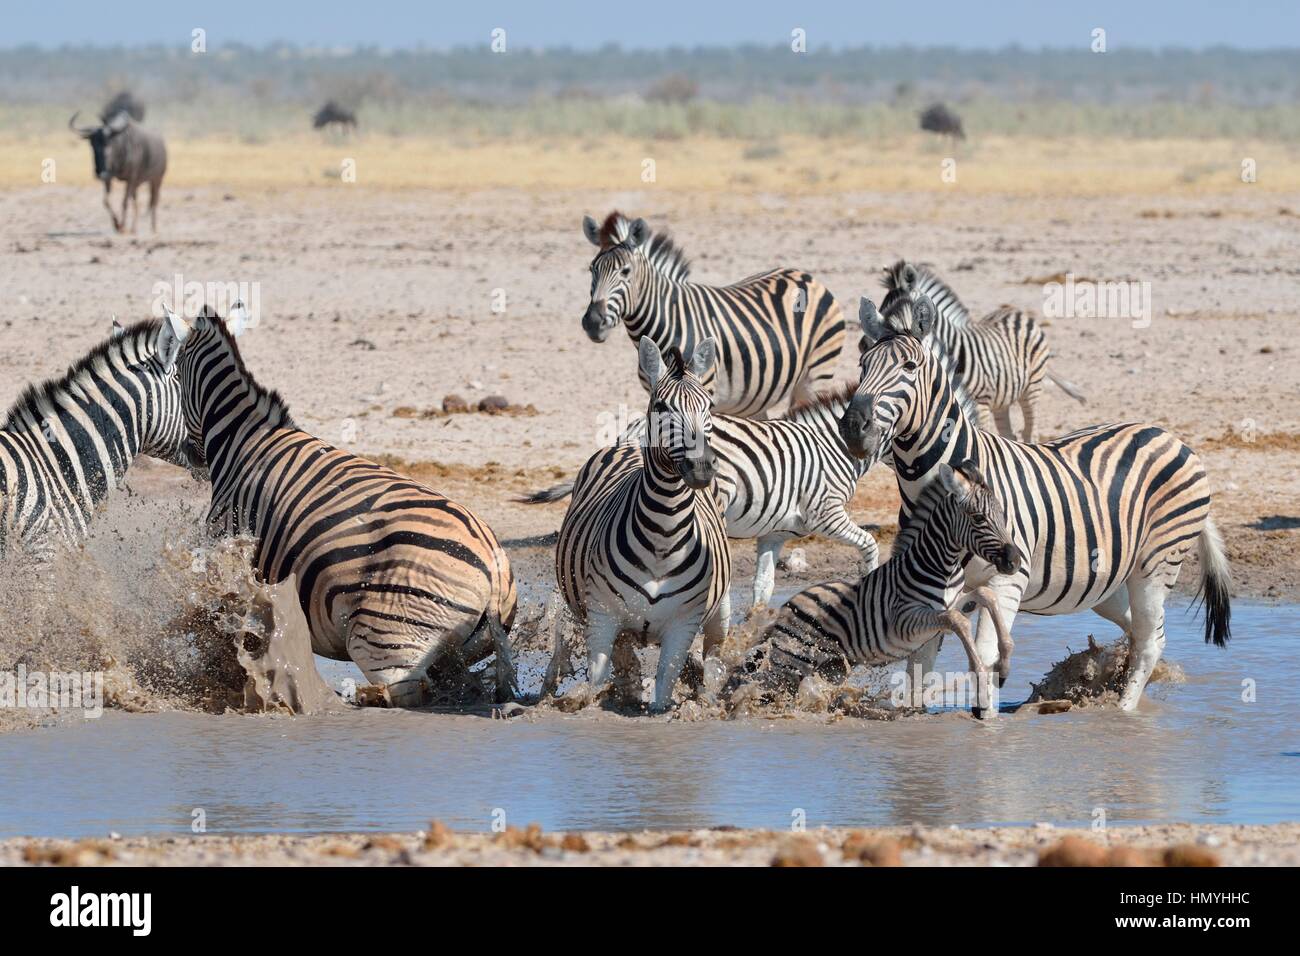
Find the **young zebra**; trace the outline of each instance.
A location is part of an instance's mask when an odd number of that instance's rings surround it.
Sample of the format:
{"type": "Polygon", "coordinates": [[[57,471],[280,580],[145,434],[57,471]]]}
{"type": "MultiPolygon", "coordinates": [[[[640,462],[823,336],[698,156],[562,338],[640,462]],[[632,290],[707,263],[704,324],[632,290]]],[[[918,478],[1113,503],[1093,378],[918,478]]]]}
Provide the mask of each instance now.
{"type": "MultiPolygon", "coordinates": [[[[937,476],[923,491],[907,528],[898,537],[887,562],[855,583],[839,582],[820,584],[792,596],[747,662],[747,670],[761,672],[766,680],[793,690],[804,677],[814,673],[841,681],[854,663],[879,664],[902,660],[946,631],[956,633],[966,651],[980,693],[981,707],[986,707],[988,669],[977,652],[966,616],[953,607],[962,589],[962,567],[968,554],[985,559],[1005,575],[1018,571],[1022,557],[1011,540],[1002,505],[969,460],[954,467],[941,463],[937,476]]],[[[1012,648],[1011,639],[997,612],[996,596],[986,587],[974,591],[975,602],[989,610],[999,631],[999,682],[1006,680],[1012,648]]]]}
{"type": "Polygon", "coordinates": [[[1035,422],[1034,407],[1042,393],[1044,376],[1082,404],[1086,400],[1077,387],[1047,369],[1050,353],[1042,330],[1032,315],[1009,306],[1002,306],[975,322],[951,288],[925,266],[916,266],[901,260],[885,270],[883,285],[888,290],[879,310],[887,321],[896,319],[906,300],[925,294],[938,310],[933,338],[946,348],[972,397],[990,412],[1002,437],[1014,437],[1010,416],[1012,404],[1019,404],[1023,417],[1022,441],[1032,442],[1035,422]]]}
{"type": "MultiPolygon", "coordinates": [[[[757,538],[757,556],[751,603],[757,608],[768,604],[774,588],[775,568],[787,540],[816,533],[859,549],[863,573],[878,565],[878,547],[872,535],[854,522],[846,509],[856,490],[857,482],[871,464],[847,454],[837,426],[856,386],[850,385],[820,395],[780,419],[756,420],[713,415],[710,445],[717,460],[716,490],[729,538],[757,538]]],[[[572,480],[516,499],[527,505],[559,501],[573,492],[572,480]]],[[[637,419],[620,438],[620,444],[641,445],[646,437],[646,419],[637,419]]]]}
{"type": "Polygon", "coordinates": [[[205,313],[191,324],[168,315],[183,345],[178,363],[187,429],[211,473],[212,496],[207,529],[215,536],[250,535],[256,538],[256,570],[265,581],[277,584],[293,574],[316,654],[355,662],[373,686],[358,692],[358,700],[414,707],[427,699],[429,673],[453,653],[472,665],[495,651],[498,697],[515,695],[514,671],[507,636],[516,614],[516,592],[509,561],[490,528],[469,510],[394,471],[334,447],[297,428],[281,396],[260,386],[245,367],[235,340],[242,328],[205,313]]]}
{"type": "MultiPolygon", "coordinates": [[[[936,321],[934,306],[924,294],[912,301],[906,331],[887,330],[869,307],[860,314],[865,334],[876,343],[862,354],[860,385],[840,424],[849,452],[870,460],[891,447],[902,504],[900,524],[903,528],[943,462],[972,458],[998,497],[1010,505],[1013,539],[1028,562],[1013,574],[998,573],[983,560],[967,564],[967,585],[991,583],[1009,630],[1019,609],[1039,614],[1062,614],[1090,608],[1127,631],[1133,650],[1120,707],[1134,709],[1165,644],[1164,602],[1193,546],[1198,552],[1206,610],[1205,639],[1223,647],[1230,637],[1230,576],[1222,541],[1210,516],[1210,496],[1203,466],[1189,447],[1159,427],[1141,424],[1098,425],[1043,444],[1024,444],[970,427],[954,403],[952,383],[942,372],[925,341],[936,321]]],[[[976,643],[986,664],[997,659],[993,623],[981,613],[976,643]]]]}
{"type": "Polygon", "coordinates": [[[120,328],[70,367],[63,376],[26,389],[0,422],[0,555],[12,544],[46,557],[57,540],[74,547],[84,541],[92,516],[111,491],[122,484],[130,464],[142,453],[194,470],[186,438],[175,364],[179,343],[167,323],[151,320],[120,328]]]}
{"type": "MultiPolygon", "coordinates": [[[[590,686],[599,692],[608,680],[615,641],[623,633],[658,641],[661,646],[652,709],[663,712],[670,704],[674,685],[696,634],[704,627],[706,660],[717,659],[726,623],[724,601],[730,582],[731,567],[723,520],[713,488],[717,467],[711,444],[710,395],[701,383],[716,361],[716,343],[706,337],[687,359],[666,365],[655,343],[647,337],[639,343],[639,368],[651,385],[646,442],[639,444],[623,442],[594,455],[578,474],[559,534],[556,556],[557,583],[570,610],[585,629],[590,686]]],[[[556,661],[568,653],[562,644],[556,648],[556,661]]],[[[554,666],[547,676],[547,691],[553,687],[554,666]]]]}
{"type": "Polygon", "coordinates": [[[614,211],[600,227],[590,216],[583,219],[584,234],[599,250],[591,264],[592,286],[590,302],[582,321],[583,329],[594,342],[603,342],[621,320],[634,343],[648,336],[665,355],[673,346],[688,352],[708,336],[718,341],[718,361],[713,385],[716,412],[754,418],[773,406],[809,398],[822,383],[831,383],[846,331],[841,309],[826,288],[806,273],[789,269],[772,270],[721,288],[689,281],[689,264],[664,234],[653,236],[643,218],[630,222],[614,211]]]}

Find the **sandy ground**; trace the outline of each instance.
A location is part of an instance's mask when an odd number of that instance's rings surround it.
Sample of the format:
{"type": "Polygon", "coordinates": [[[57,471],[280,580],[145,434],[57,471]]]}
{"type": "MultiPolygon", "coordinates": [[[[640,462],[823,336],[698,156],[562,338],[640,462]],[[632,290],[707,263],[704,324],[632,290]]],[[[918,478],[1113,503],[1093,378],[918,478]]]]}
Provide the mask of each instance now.
{"type": "MultiPolygon", "coordinates": [[[[1090,402],[1082,408],[1050,387],[1039,415],[1040,433],[1051,436],[1101,421],[1146,420],[1169,427],[1203,455],[1214,492],[1214,510],[1233,562],[1238,595],[1294,599],[1300,591],[1300,437],[1297,280],[1300,276],[1300,194],[1230,190],[1207,194],[1050,198],[973,192],[797,194],[681,192],[651,186],[635,190],[364,190],[339,186],[273,191],[176,187],[165,198],[162,233],[131,238],[111,235],[93,186],[0,191],[7,240],[0,262],[1,404],[9,403],[25,383],[55,374],[107,332],[110,315],[136,320],[177,282],[248,283],[260,306],[259,324],[243,342],[248,363],[260,380],[285,394],[300,424],[330,441],[387,460],[478,510],[505,540],[526,595],[539,596],[551,587],[553,538],[565,505],[526,508],[511,501],[517,494],[566,478],[587,458],[611,417],[645,411],[629,340],[620,332],[601,346],[587,341],[578,324],[587,301],[590,248],[580,232],[581,217],[617,206],[671,229],[694,260],[696,278],[723,283],[774,265],[800,266],[819,275],[854,315],[859,294],[879,295],[878,270],[900,254],[933,263],[977,314],[1004,302],[1041,309],[1044,280],[1067,271],[1082,279],[1148,281],[1154,306],[1150,327],[1137,329],[1126,319],[1055,319],[1048,330],[1056,370],[1084,387],[1090,402]],[[449,393],[476,402],[495,393],[530,409],[515,415],[437,414],[449,393]]],[[[860,520],[880,523],[887,543],[898,503],[891,474],[882,470],[864,480],[854,507],[860,520]]],[[[129,482],[136,491],[202,497],[204,491],[168,467],[144,462],[129,482]]],[[[844,573],[853,556],[839,546],[809,542],[809,571],[782,583],[800,584],[844,573]]],[[[737,543],[737,581],[752,572],[750,545],[737,543]]],[[[842,360],[846,378],[854,373],[852,345],[842,360]]]]}
{"type": "Polygon", "coordinates": [[[1300,866],[1300,824],[1254,825],[1157,825],[1114,828],[1107,831],[1060,830],[1052,827],[975,829],[896,827],[867,830],[819,829],[802,833],[726,830],[543,833],[539,828],[512,828],[501,834],[453,833],[435,821],[428,830],[412,834],[348,834],[106,838],[80,841],[28,838],[0,840],[0,865],[127,866],[219,865],[318,866],[412,865],[416,866],[659,865],[822,866],[845,865],[898,866],[1300,866]]]}

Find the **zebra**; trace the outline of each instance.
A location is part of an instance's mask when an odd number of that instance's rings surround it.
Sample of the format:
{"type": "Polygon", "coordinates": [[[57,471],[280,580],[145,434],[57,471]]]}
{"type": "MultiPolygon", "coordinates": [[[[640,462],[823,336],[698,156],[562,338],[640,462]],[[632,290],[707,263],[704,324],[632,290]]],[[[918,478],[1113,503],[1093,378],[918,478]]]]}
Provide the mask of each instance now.
{"type": "Polygon", "coordinates": [[[12,544],[39,556],[48,556],[56,541],[73,548],[85,541],[92,517],[113,489],[120,487],[133,460],[142,453],[197,472],[185,429],[175,365],[180,344],[168,323],[149,319],[122,328],[114,319],[114,333],[69,367],[64,375],[26,388],[0,422],[0,555],[12,544]]]}
{"type": "MultiPolygon", "coordinates": [[[[718,342],[718,363],[714,385],[715,412],[755,418],[774,406],[808,398],[822,385],[832,383],[846,330],[841,310],[827,289],[805,271],[774,269],[721,288],[690,281],[688,262],[665,234],[652,235],[644,219],[630,221],[615,211],[600,226],[589,216],[584,218],[584,234],[599,249],[590,266],[592,280],[590,301],[581,323],[590,340],[603,343],[621,320],[634,343],[649,336],[664,354],[674,347],[688,352],[709,336],[718,342]]],[[[650,387],[642,374],[642,387],[650,387]]]]}
{"type": "MultiPolygon", "coordinates": [[[[1004,574],[1014,574],[1023,559],[1010,536],[1003,506],[971,460],[952,466],[941,462],[935,479],[922,491],[908,527],[898,536],[887,563],[855,582],[821,583],[798,593],[787,602],[745,664],[749,672],[761,671],[767,682],[793,690],[803,677],[813,674],[843,680],[852,664],[882,664],[906,658],[946,630],[956,634],[965,648],[980,696],[980,708],[988,708],[989,670],[976,650],[967,618],[953,606],[961,591],[963,558],[968,554],[983,558],[1004,574]]],[[[998,683],[1006,682],[1013,644],[998,612],[995,593],[983,586],[974,592],[975,603],[989,611],[998,630],[998,683]]]]}
{"type": "Polygon", "coordinates": [[[431,670],[456,656],[471,665],[496,652],[497,697],[516,696],[516,680],[507,636],[516,616],[517,598],[510,562],[491,529],[469,509],[387,468],[337,448],[298,428],[283,398],[259,384],[245,366],[236,339],[243,331],[245,313],[222,320],[206,309],[192,323],[167,313],[182,343],[178,364],[184,417],[190,439],[210,471],[212,490],[206,530],[217,537],[247,535],[255,538],[255,571],[271,585],[293,576],[315,653],[337,660],[353,660],[371,684],[358,690],[358,702],[414,707],[427,701],[431,670]]]}
{"type": "Polygon", "coordinates": [[[975,322],[952,289],[927,267],[900,260],[884,271],[883,285],[887,291],[879,311],[888,321],[896,318],[907,299],[925,294],[938,310],[933,339],[947,350],[973,399],[991,413],[1000,435],[1014,437],[1009,409],[1017,403],[1023,415],[1022,441],[1032,442],[1035,422],[1034,408],[1042,393],[1042,381],[1046,377],[1081,404],[1087,400],[1076,386],[1047,369],[1050,353],[1042,328],[1031,314],[1004,305],[975,322]]]}
{"type": "MultiPolygon", "coordinates": [[[[718,664],[729,611],[730,558],[722,515],[713,489],[718,463],[712,447],[711,398],[702,383],[717,361],[717,343],[704,338],[689,355],[666,363],[653,339],[647,337],[638,342],[639,368],[651,385],[646,441],[625,441],[592,456],[576,477],[572,500],[560,528],[556,554],[556,579],[567,606],[585,630],[590,688],[598,692],[605,689],[616,639],[626,633],[661,643],[652,710],[661,713],[670,705],[674,685],[696,634],[703,628],[706,666],[718,664]]],[[[555,662],[568,655],[560,640],[542,694],[553,690],[555,662]]]]}
{"type": "MultiPolygon", "coordinates": [[[[1212,519],[1207,477],[1199,459],[1188,446],[1158,426],[1137,423],[1097,425],[1042,444],[1024,444],[970,427],[954,403],[952,382],[943,374],[926,343],[937,320],[935,307],[925,294],[911,300],[909,320],[901,330],[887,328],[867,301],[859,316],[866,334],[875,344],[861,355],[859,387],[840,424],[849,453],[871,459],[890,446],[902,502],[900,526],[905,527],[927,485],[934,480],[942,463],[969,458],[975,462],[998,497],[1010,507],[1013,539],[1028,562],[1012,575],[972,558],[965,571],[969,587],[987,583],[994,589],[1008,630],[1018,610],[1039,614],[1060,614],[1089,609],[1124,629],[1134,650],[1119,706],[1133,711],[1164,648],[1164,602],[1193,546],[1198,552],[1205,611],[1205,640],[1223,648],[1230,638],[1230,573],[1221,538],[1212,519]]],[[[996,659],[995,634],[989,616],[981,613],[976,643],[986,664],[996,659]]]]}

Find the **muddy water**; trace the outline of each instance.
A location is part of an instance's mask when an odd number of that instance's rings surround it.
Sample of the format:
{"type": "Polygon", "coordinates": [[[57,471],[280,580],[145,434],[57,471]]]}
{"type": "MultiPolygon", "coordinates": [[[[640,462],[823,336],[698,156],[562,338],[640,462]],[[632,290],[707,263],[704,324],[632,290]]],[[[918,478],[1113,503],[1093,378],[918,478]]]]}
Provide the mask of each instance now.
{"type": "MultiPolygon", "coordinates": [[[[799,808],[810,825],[1090,823],[1099,807],[1111,823],[1177,821],[1270,822],[1300,818],[1300,607],[1238,603],[1234,610],[1235,641],[1226,652],[1201,644],[1192,618],[1176,607],[1171,614],[1169,656],[1186,670],[1186,683],[1152,685],[1137,717],[1101,709],[1054,715],[1006,715],[983,725],[955,712],[889,722],[816,718],[674,721],[588,712],[570,716],[548,711],[507,721],[475,716],[367,710],[312,717],[105,714],[99,719],[0,735],[0,835],[189,832],[196,810],[202,809],[209,832],[368,830],[411,830],[436,817],[457,828],[488,829],[498,807],[512,823],[540,822],[546,829],[736,826],[785,827],[799,808]],[[1256,702],[1242,701],[1242,681],[1256,681],[1256,702]]],[[[1081,648],[1089,631],[1109,639],[1108,625],[1084,616],[1017,619],[1015,669],[1003,701],[1021,700],[1067,647],[1081,648]]],[[[337,686],[353,675],[350,665],[319,661],[325,677],[337,686]]],[[[939,668],[960,670],[960,654],[945,646],[939,668]]]]}

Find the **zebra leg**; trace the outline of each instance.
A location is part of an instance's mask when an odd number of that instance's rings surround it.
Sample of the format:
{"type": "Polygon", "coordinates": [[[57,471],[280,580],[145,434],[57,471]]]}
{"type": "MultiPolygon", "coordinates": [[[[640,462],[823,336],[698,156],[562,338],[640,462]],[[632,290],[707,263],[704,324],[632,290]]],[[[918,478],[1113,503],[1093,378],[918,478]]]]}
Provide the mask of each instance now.
{"type": "Polygon", "coordinates": [[[865,576],[879,565],[879,548],[873,536],[853,521],[846,509],[846,502],[838,502],[834,508],[827,509],[810,528],[813,532],[852,545],[860,552],[860,573],[865,576]]]}
{"type": "Polygon", "coordinates": [[[1005,407],[993,410],[992,415],[997,427],[998,434],[1002,437],[1014,440],[1015,436],[1011,420],[1010,407],[1005,407]]]}
{"type": "Polygon", "coordinates": [[[722,657],[722,646],[727,636],[731,612],[730,593],[724,595],[716,611],[703,622],[703,677],[702,682],[705,697],[711,701],[726,682],[726,667],[722,657]]]}
{"type": "Polygon", "coordinates": [[[1098,615],[1120,627],[1125,638],[1129,638],[1132,631],[1132,618],[1129,607],[1129,593],[1126,587],[1121,586],[1104,601],[1096,605],[1091,609],[1098,615]]]}
{"type": "MultiPolygon", "coordinates": [[[[997,622],[988,608],[981,608],[977,626],[976,645],[982,661],[990,668],[998,662],[1000,640],[997,622]]],[[[1023,591],[1023,583],[1016,581],[1006,581],[991,585],[987,588],[996,595],[997,605],[1001,612],[1000,619],[1007,634],[1011,632],[1023,591]]]]}
{"type": "Polygon", "coordinates": [[[790,535],[783,533],[761,536],[757,541],[757,552],[755,574],[753,583],[752,610],[766,606],[770,600],[774,589],[775,567],[784,543],[790,535]]]}
{"type": "Polygon", "coordinates": [[[619,706],[637,708],[641,706],[642,688],[642,675],[640,661],[636,651],[636,639],[630,635],[624,635],[620,641],[617,636],[612,654],[612,682],[615,699],[619,706]]]}
{"type": "MultiPolygon", "coordinates": [[[[991,588],[984,586],[975,589],[971,595],[975,602],[992,618],[998,641],[998,656],[997,669],[1000,687],[1004,686],[1009,676],[1010,661],[1014,647],[1014,643],[998,606],[997,595],[991,588]]],[[[969,654],[973,651],[972,647],[967,649],[969,654]]]]}
{"type": "Polygon", "coordinates": [[[671,704],[674,687],[695,636],[702,622],[699,617],[693,617],[686,621],[678,622],[664,632],[661,638],[661,647],[656,676],[654,698],[651,708],[652,712],[661,713],[667,710],[671,704]]]}
{"type": "Polygon", "coordinates": [[[589,612],[589,618],[585,634],[588,659],[588,680],[594,696],[610,678],[611,656],[619,630],[619,622],[609,614],[589,612]]]}
{"type": "Polygon", "coordinates": [[[487,625],[491,631],[496,657],[494,665],[497,703],[502,703],[517,699],[518,693],[517,675],[507,631],[497,618],[494,612],[487,613],[487,625]]]}
{"type": "Polygon", "coordinates": [[[992,705],[992,690],[990,672],[981,657],[972,638],[970,623],[965,614],[953,607],[937,615],[935,622],[937,626],[955,633],[967,654],[970,668],[976,682],[976,704],[972,709],[975,716],[979,718],[989,718],[997,715],[997,708],[992,705]]]}
{"type": "Polygon", "coordinates": [[[1141,576],[1140,571],[1135,571],[1127,583],[1133,622],[1131,643],[1126,682],[1119,704],[1121,710],[1132,711],[1136,709],[1148,680],[1163,651],[1166,641],[1164,626],[1164,601],[1173,583],[1166,578],[1167,565],[1161,564],[1149,576],[1141,576]]]}
{"type": "Polygon", "coordinates": [[[909,688],[909,699],[913,700],[915,706],[920,706],[923,699],[923,683],[925,676],[934,670],[937,657],[943,642],[942,632],[916,650],[907,658],[906,671],[909,688]]]}
{"type": "Polygon", "coordinates": [[[1035,383],[1022,394],[1019,400],[1019,405],[1023,418],[1022,442],[1033,443],[1035,420],[1034,408],[1041,394],[1041,387],[1035,383]]]}

